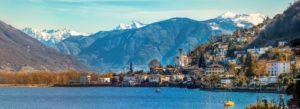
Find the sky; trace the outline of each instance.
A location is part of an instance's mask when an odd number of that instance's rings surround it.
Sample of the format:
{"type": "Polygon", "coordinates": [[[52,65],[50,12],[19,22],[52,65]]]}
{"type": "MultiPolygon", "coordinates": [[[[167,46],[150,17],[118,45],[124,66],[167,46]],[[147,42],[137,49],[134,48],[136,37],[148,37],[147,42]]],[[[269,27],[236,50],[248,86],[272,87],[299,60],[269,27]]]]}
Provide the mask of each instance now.
{"type": "Polygon", "coordinates": [[[198,20],[204,20],[216,17],[228,11],[241,14],[261,13],[261,14],[272,17],[277,14],[282,12],[295,0],[0,0],[0,20],[20,29],[27,27],[30,27],[38,29],[61,29],[65,28],[82,32],[92,33],[103,30],[111,30],[121,23],[129,23],[134,20],[148,24],[175,17],[186,17],[198,20]]]}

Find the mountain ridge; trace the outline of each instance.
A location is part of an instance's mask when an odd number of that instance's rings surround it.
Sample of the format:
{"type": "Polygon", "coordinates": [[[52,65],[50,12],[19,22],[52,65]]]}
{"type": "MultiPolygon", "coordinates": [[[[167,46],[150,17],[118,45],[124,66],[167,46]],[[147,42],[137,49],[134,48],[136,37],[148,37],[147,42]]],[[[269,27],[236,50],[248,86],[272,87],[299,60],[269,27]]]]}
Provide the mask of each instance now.
{"type": "Polygon", "coordinates": [[[70,69],[79,70],[87,70],[89,69],[85,66],[81,64],[70,56],[62,54],[58,52],[52,48],[48,47],[41,43],[37,40],[33,38],[32,38],[21,31],[7,24],[2,21],[0,21],[0,69],[3,70],[11,70],[16,71],[25,70],[25,69],[30,71],[33,70],[48,70],[52,71],[67,70],[72,70],[70,69]]]}
{"type": "MultiPolygon", "coordinates": [[[[236,23],[236,22],[230,19],[224,19],[216,18],[203,21],[199,21],[188,18],[180,18],[178,17],[152,23],[142,28],[136,29],[131,29],[124,31],[110,31],[100,32],[95,34],[88,37],[84,37],[77,40],[74,38],[65,40],[56,45],[60,52],[69,53],[76,56],[82,62],[90,66],[95,70],[102,71],[114,70],[118,71],[126,69],[130,63],[141,66],[147,66],[147,63],[152,59],[159,59],[164,64],[173,64],[176,55],[179,48],[183,49],[187,52],[191,50],[195,47],[200,44],[206,43],[211,36],[223,34],[230,34],[238,28],[241,28],[236,23]],[[212,27],[213,22],[216,25],[213,25],[219,29],[212,27]]],[[[248,22],[239,22],[245,25],[243,28],[249,28],[253,26],[253,24],[248,22]]]]}

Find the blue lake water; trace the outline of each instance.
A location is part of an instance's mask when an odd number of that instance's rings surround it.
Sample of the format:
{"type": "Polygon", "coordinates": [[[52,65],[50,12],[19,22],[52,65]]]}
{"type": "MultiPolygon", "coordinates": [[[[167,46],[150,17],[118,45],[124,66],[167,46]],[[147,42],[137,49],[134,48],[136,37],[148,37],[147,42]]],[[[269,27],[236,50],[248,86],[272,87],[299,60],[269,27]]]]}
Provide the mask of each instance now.
{"type": "Polygon", "coordinates": [[[192,89],[176,88],[161,88],[161,93],[155,93],[155,88],[125,88],[103,87],[79,88],[42,88],[6,87],[2,87],[0,90],[0,109],[227,109],[223,106],[223,102],[229,98],[236,102],[235,106],[229,109],[243,109],[249,104],[255,103],[258,96],[266,98],[270,100],[275,99],[278,103],[278,94],[259,93],[233,92],[217,92],[201,91],[197,89],[191,90],[192,89]]]}

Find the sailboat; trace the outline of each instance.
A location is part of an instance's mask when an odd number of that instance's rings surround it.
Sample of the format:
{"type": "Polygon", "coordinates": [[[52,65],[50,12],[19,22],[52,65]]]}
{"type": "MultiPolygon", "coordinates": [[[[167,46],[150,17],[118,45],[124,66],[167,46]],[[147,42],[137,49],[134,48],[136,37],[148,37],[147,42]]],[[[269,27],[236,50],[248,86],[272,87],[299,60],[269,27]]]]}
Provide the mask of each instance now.
{"type": "MultiPolygon", "coordinates": [[[[224,102],[224,106],[227,107],[231,107],[235,105],[235,102],[229,99],[228,99],[224,102]]],[[[227,98],[227,92],[225,92],[226,96],[227,98]]],[[[229,90],[232,90],[230,89],[232,88],[228,87],[229,90]]]]}
{"type": "Polygon", "coordinates": [[[235,105],[236,104],[232,101],[230,100],[228,100],[224,102],[224,106],[226,107],[230,107],[235,105]]]}
{"type": "Polygon", "coordinates": [[[160,88],[158,88],[154,91],[157,93],[160,93],[160,88]]]}

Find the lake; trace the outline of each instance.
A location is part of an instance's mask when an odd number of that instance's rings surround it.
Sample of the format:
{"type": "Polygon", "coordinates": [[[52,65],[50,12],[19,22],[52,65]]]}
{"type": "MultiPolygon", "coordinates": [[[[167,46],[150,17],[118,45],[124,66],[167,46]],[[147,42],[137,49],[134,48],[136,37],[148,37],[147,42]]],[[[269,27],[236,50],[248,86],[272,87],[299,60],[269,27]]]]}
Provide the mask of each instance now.
{"type": "MultiPolygon", "coordinates": [[[[249,104],[255,103],[258,96],[266,98],[270,100],[275,99],[278,103],[278,94],[263,93],[229,92],[217,92],[201,91],[198,89],[170,88],[161,88],[161,93],[155,93],[155,88],[141,88],[101,87],[79,88],[54,87],[46,88],[38,88],[16,87],[2,87],[0,90],[0,109],[227,109],[223,106],[223,102],[228,99],[235,101],[236,105],[229,109],[242,109],[249,104]]],[[[285,98],[290,98],[286,96],[285,98]]]]}

